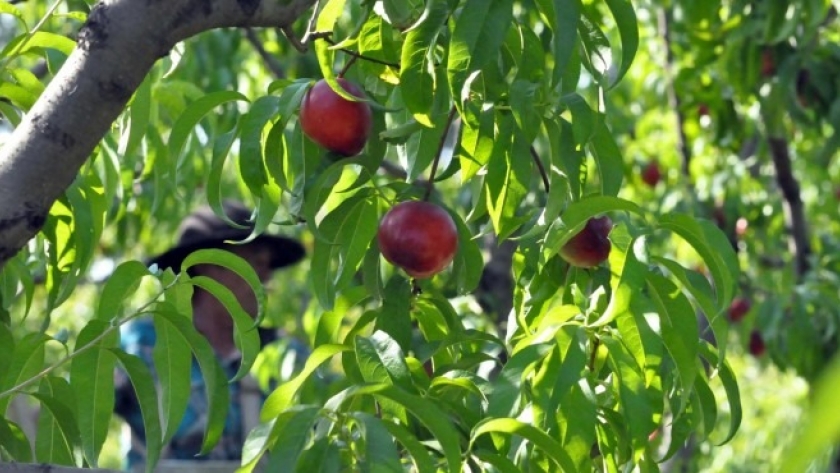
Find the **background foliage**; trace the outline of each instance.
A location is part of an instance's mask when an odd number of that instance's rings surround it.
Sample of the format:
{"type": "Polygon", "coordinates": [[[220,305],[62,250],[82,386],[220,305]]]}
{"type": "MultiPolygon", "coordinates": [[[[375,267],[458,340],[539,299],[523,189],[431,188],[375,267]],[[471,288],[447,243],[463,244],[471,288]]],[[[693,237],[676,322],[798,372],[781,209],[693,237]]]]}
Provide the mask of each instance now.
{"type": "MultiPolygon", "coordinates": [[[[138,261],[169,247],[181,218],[199,203],[239,197],[255,209],[256,232],[279,229],[306,242],[310,256],[303,266],[279,273],[268,288],[263,324],[284,327],[314,349],[302,373],[280,370],[283,346],[260,353],[247,319],[237,320],[242,350],[262,380],[280,378],[263,411],[264,426],[251,436],[245,470],[269,449],[268,463],[303,468],[381,470],[518,471],[668,469],[679,463],[715,471],[762,471],[777,462],[799,418],[807,388],[836,350],[840,166],[836,157],[838,29],[832,2],[499,0],[353,1],[325,1],[314,22],[302,17],[293,29],[300,39],[309,27],[330,37],[311,41],[309,53],[297,52],[277,30],[214,30],[181,44],[157,65],[66,194],[54,207],[42,233],[0,272],[0,346],[10,347],[0,368],[0,412],[17,396],[41,405],[37,436],[28,439],[10,419],[0,419],[0,458],[84,466],[104,462],[103,445],[110,432],[111,372],[118,363],[128,371],[149,411],[147,429],[162,443],[178,423],[177,403],[163,402],[159,425],[156,404],[190,388],[175,375],[155,392],[144,367],[117,349],[118,326],[137,316],[154,315],[158,329],[179,341],[159,351],[164,366],[195,356],[213,383],[211,403],[225,405],[226,381],[217,377],[209,347],[187,321],[194,279],[151,271],[138,261]],[[421,198],[435,166],[433,199],[457,219],[461,247],[451,269],[413,289],[411,281],[380,258],[373,238],[379,218],[397,201],[421,198]],[[304,138],[297,123],[297,106],[310,82],[323,76],[330,82],[346,67],[345,77],[363,86],[374,107],[374,134],[361,156],[338,160],[304,138]],[[556,252],[590,217],[606,213],[615,220],[609,264],[589,271],[570,268],[556,252]],[[512,298],[499,300],[487,271],[502,259],[500,240],[512,240],[512,298]],[[734,324],[726,315],[735,296],[752,302],[748,316],[734,324]],[[652,186],[641,180],[644,167],[657,164],[663,177],[652,186]],[[764,355],[747,344],[759,336],[766,348],[764,355]],[[779,436],[759,437],[776,424],[779,436]]],[[[10,133],[74,46],[73,38],[90,8],[89,1],[0,3],[0,133],[10,133]]],[[[238,259],[208,251],[192,261],[222,264],[258,281],[238,259]]],[[[827,427],[814,434],[827,446],[833,436],[827,427]]],[[[812,451],[790,457],[807,464],[812,451]]]]}

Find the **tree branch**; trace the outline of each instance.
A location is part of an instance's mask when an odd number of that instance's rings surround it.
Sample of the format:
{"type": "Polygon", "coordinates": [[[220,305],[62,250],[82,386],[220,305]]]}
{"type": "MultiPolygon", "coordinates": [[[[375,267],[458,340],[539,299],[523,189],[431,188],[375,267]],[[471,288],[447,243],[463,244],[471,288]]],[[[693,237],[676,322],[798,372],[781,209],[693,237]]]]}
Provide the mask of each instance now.
{"type": "Polygon", "coordinates": [[[285,78],[285,72],[276,57],[272,56],[265,48],[261,40],[252,28],[245,28],[245,36],[254,49],[262,59],[266,67],[271,71],[275,78],[280,79],[285,78]]]}
{"type": "Polygon", "coordinates": [[[784,199],[784,208],[786,225],[791,234],[789,241],[789,248],[795,262],[797,280],[801,280],[810,268],[809,259],[811,251],[803,205],[801,200],[799,184],[793,175],[787,139],[769,136],[768,142],[776,173],[776,177],[784,199]]]}
{"type": "Polygon", "coordinates": [[[225,27],[282,27],[290,24],[313,4],[316,0],[292,0],[285,2],[265,0],[103,0],[90,11],[88,20],[79,33],[77,47],[0,151],[0,267],[13,256],[40,230],[53,203],[73,181],[81,167],[124,108],[153,65],[177,43],[205,31],[225,27]]]}
{"type": "Polygon", "coordinates": [[[671,43],[671,22],[670,13],[663,7],[659,12],[659,27],[666,52],[664,74],[667,82],[666,87],[669,107],[672,109],[675,115],[675,124],[677,131],[677,142],[681,157],[681,170],[684,177],[690,180],[690,162],[692,157],[684,125],[685,119],[682,109],[681,101],[676,90],[674,67],[675,58],[671,43]]]}

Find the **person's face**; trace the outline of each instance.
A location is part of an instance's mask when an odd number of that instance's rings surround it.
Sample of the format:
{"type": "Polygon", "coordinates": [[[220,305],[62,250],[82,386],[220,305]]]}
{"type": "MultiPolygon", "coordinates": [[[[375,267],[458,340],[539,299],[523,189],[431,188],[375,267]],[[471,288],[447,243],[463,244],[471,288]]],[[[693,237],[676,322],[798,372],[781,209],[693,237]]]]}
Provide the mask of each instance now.
{"type": "MultiPolygon", "coordinates": [[[[224,285],[233,293],[245,311],[255,318],[258,309],[256,296],[246,281],[235,272],[218,265],[203,265],[197,269],[198,274],[209,277],[224,285]]],[[[264,245],[258,244],[250,244],[246,245],[234,246],[226,248],[250,263],[262,283],[268,282],[272,274],[271,261],[272,254],[270,249],[264,245]]],[[[211,294],[205,295],[215,299],[211,294]]]]}

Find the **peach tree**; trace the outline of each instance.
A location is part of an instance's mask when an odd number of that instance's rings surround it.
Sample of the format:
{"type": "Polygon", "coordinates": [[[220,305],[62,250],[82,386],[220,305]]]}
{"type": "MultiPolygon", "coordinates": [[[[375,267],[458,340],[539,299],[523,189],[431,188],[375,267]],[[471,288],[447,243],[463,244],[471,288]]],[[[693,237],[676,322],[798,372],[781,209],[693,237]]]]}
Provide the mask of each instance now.
{"type": "MultiPolygon", "coordinates": [[[[656,470],[691,438],[725,444],[738,429],[741,405],[736,380],[725,359],[729,325],[724,314],[736,292],[739,270],[733,246],[714,222],[681,211],[659,212],[626,195],[631,167],[614,130],[628,126],[614,99],[640,48],[639,28],[653,12],[624,0],[338,0],[73,1],[42,5],[36,1],[0,3],[0,19],[12,26],[0,40],[0,115],[4,120],[0,156],[0,346],[7,347],[0,369],[0,413],[19,397],[40,406],[36,433],[28,433],[11,417],[0,417],[0,459],[96,467],[112,420],[114,368],[127,371],[144,411],[150,471],[180,422],[191,385],[183,372],[195,358],[206,380],[211,411],[203,448],[212,449],[223,427],[230,394],[210,346],[190,323],[193,286],[209,290],[230,309],[243,362],[237,378],[252,370],[270,388],[258,424],[245,441],[241,472],[266,462],[270,471],[603,471],[656,470]],[[257,323],[285,324],[308,341],[312,350],[301,371],[280,377],[275,358],[262,354],[254,324],[231,294],[200,279],[144,265],[143,257],[165,247],[178,222],[195,203],[206,202],[220,213],[224,198],[240,198],[253,206],[254,235],[275,228],[300,236],[311,250],[305,269],[288,278],[280,292],[296,301],[274,311],[254,271],[241,259],[216,249],[194,253],[184,267],[206,263],[226,266],[248,280],[261,302],[257,323]],[[377,234],[388,211],[410,201],[427,201],[451,220],[456,253],[435,259],[432,271],[401,263],[377,234]],[[302,112],[314,82],[353,108],[368,104],[369,137],[362,146],[322,148],[302,112]],[[119,327],[138,317],[152,317],[161,340],[155,350],[156,380],[142,362],[119,349],[119,327]],[[722,385],[726,399],[715,398],[711,385],[722,385]],[[493,283],[494,273],[510,284],[493,283]]],[[[331,130],[355,129],[354,113],[336,113],[331,130]]],[[[407,249],[452,247],[443,237],[431,242],[421,240],[407,249]]],[[[424,218],[390,230],[392,238],[424,224],[424,218]]]]}

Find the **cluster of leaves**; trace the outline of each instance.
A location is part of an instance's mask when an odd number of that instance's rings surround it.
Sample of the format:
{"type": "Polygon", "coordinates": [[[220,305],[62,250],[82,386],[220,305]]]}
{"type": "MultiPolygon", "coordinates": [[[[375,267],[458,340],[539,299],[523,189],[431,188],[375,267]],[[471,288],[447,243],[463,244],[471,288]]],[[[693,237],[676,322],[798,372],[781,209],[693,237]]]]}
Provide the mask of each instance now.
{"type": "MultiPolygon", "coordinates": [[[[174,53],[139,88],[113,136],[106,137],[65,197],[55,206],[39,239],[2,269],[0,345],[11,347],[10,363],[0,367],[0,412],[14,396],[33,396],[42,406],[35,459],[73,465],[96,465],[111,415],[114,367],[119,364],[133,380],[146,424],[150,468],[184,412],[188,388],[182,375],[196,357],[207,382],[212,414],[203,446],[210,449],[222,431],[228,398],[225,380],[208,344],[189,323],[192,286],[210,291],[231,309],[245,374],[259,355],[254,324],[227,290],[204,278],[152,272],[136,260],[119,266],[103,286],[97,310],[71,343],[49,335],[51,311],[67,300],[87,273],[100,245],[127,247],[133,232],[161,232],[138,225],[137,206],[149,215],[182,214],[191,201],[180,197],[199,188],[220,215],[222,199],[238,192],[254,203],[257,234],[278,223],[295,227],[313,241],[307,281],[313,294],[312,353],[301,373],[272,392],[245,446],[245,472],[266,455],[269,468],[282,465],[338,471],[352,468],[400,471],[411,462],[417,470],[588,471],[598,465],[611,472],[636,464],[652,472],[693,434],[707,439],[716,431],[718,406],[709,384],[723,383],[731,412],[730,423],[716,442],[726,442],[739,427],[740,403],[737,385],[725,359],[728,325],[723,316],[738,282],[737,258],[726,236],[711,222],[679,213],[657,214],[619,196],[626,168],[604,104],[629,69],[639,45],[637,17],[629,1],[515,0],[323,1],[315,22],[299,24],[331,39],[314,41],[318,70],[256,88],[250,95],[222,80],[202,90],[179,79],[187,68],[197,77],[204,66],[174,53]],[[411,282],[381,259],[374,238],[379,218],[393,203],[422,195],[420,184],[433,168],[434,200],[449,210],[458,226],[460,249],[451,269],[430,280],[411,282]],[[362,155],[341,160],[325,154],[303,136],[296,122],[297,106],[316,73],[332,84],[347,49],[363,56],[344,75],[362,85],[375,105],[374,135],[362,155]],[[469,305],[454,305],[453,298],[471,294],[480,282],[483,260],[480,235],[515,240],[513,308],[504,331],[469,305]],[[558,256],[558,249],[592,217],[606,212],[616,220],[609,264],[592,270],[573,269],[558,256]],[[147,367],[119,349],[117,327],[138,316],[153,316],[158,336],[155,358],[161,389],[156,390],[147,367]],[[331,360],[344,374],[326,398],[299,396],[307,383],[331,360]],[[703,261],[711,278],[681,265],[663,242],[681,242],[703,261]],[[22,333],[18,325],[42,291],[47,296],[41,330],[22,333]],[[125,302],[143,280],[158,288],[148,302],[128,307],[125,302]],[[378,172],[384,162],[398,162],[408,177],[400,179],[378,172]],[[62,351],[55,363],[47,361],[52,344],[62,351]],[[707,321],[711,334],[698,331],[698,314],[707,321]]],[[[2,70],[0,111],[13,125],[32,103],[19,99],[36,84],[2,70]]],[[[44,44],[24,22],[22,35],[3,50],[3,66],[23,55],[53,56],[60,42],[44,44]]],[[[0,456],[29,460],[28,439],[12,421],[0,418],[0,456]]],[[[194,254],[185,264],[218,263],[244,276],[263,300],[260,282],[244,262],[220,251],[194,254]]],[[[2,11],[23,18],[17,7],[3,3],[2,11]]]]}
{"type": "Polygon", "coordinates": [[[739,258],[745,268],[739,289],[755,308],[742,328],[745,334],[755,330],[766,340],[771,359],[783,369],[792,368],[808,379],[816,377],[836,350],[838,321],[836,286],[840,272],[836,255],[840,232],[835,218],[840,175],[837,158],[836,114],[838,109],[837,54],[838,25],[836,8],[828,1],[772,3],[734,2],[725,13],[718,1],[687,11],[686,21],[675,24],[672,47],[681,52],[676,86],[684,100],[683,114],[694,117],[701,104],[708,112],[704,129],[691,134],[696,143],[697,158],[698,194],[720,213],[719,224],[739,250],[739,258]],[[791,252],[791,233],[806,233],[809,247],[795,249],[807,256],[807,271],[802,271],[792,262],[800,256],[791,252]],[[774,162],[769,141],[783,144],[792,156],[789,169],[774,162]],[[789,218],[791,206],[801,205],[805,221],[794,225],[789,218]],[[737,236],[735,226],[739,218],[746,230],[737,236]],[[722,160],[701,159],[711,154],[727,156],[722,160]],[[730,46],[723,50],[716,48],[720,37],[730,46]]]}

